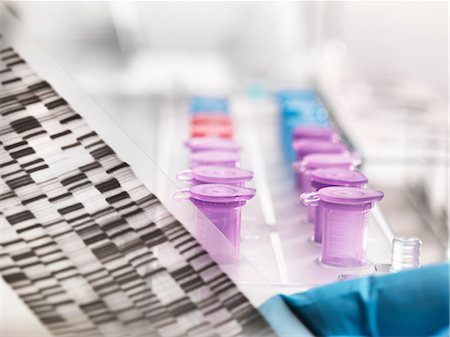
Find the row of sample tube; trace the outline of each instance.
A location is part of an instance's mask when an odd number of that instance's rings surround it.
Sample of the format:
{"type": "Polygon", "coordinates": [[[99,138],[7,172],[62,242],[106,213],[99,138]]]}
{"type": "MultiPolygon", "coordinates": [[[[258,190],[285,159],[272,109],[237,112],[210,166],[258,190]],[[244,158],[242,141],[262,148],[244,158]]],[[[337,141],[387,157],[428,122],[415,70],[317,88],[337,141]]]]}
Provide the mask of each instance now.
{"type": "MultiPolygon", "coordinates": [[[[369,179],[357,169],[362,161],[341,140],[338,130],[334,127],[323,104],[312,90],[287,90],[279,92],[276,96],[281,118],[282,143],[287,160],[292,164],[301,201],[307,210],[307,222],[314,225],[312,241],[321,246],[320,263],[329,266],[343,268],[363,268],[368,266],[367,253],[368,213],[375,203],[383,198],[383,192],[366,188],[369,179]]],[[[420,239],[407,237],[394,239],[391,269],[398,270],[419,266],[420,239]]]]}
{"type": "MultiPolygon", "coordinates": [[[[239,260],[240,243],[241,209],[247,201],[255,196],[256,190],[245,186],[253,177],[253,172],[240,168],[240,155],[241,147],[234,139],[233,122],[229,113],[228,102],[225,98],[197,97],[192,97],[190,105],[190,138],[185,144],[190,152],[190,168],[179,172],[176,177],[178,181],[189,184],[190,187],[180,190],[176,195],[183,195],[188,198],[197,206],[195,219],[197,228],[204,229],[209,227],[206,218],[221,232],[229,244],[225,245],[230,249],[220,250],[220,255],[214,254],[219,263],[233,263],[239,260]]],[[[211,235],[207,240],[201,240],[217,251],[217,246],[221,246],[220,239],[214,240],[215,235],[211,235]]],[[[203,230],[199,235],[205,235],[203,230]]]]}

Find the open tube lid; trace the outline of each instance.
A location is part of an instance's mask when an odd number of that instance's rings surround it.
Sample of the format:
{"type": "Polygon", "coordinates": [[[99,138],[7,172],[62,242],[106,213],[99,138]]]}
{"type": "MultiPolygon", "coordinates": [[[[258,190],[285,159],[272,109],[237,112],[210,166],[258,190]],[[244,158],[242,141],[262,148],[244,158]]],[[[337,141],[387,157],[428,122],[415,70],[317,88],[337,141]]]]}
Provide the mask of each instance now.
{"type": "Polygon", "coordinates": [[[317,153],[336,153],[345,152],[349,150],[344,144],[340,143],[333,142],[329,140],[307,139],[300,139],[298,140],[294,140],[293,147],[296,153],[302,154],[317,153]]]}
{"type": "Polygon", "coordinates": [[[235,185],[213,184],[200,184],[192,187],[189,191],[190,197],[197,200],[209,202],[225,202],[223,203],[232,202],[239,202],[246,201],[254,197],[256,193],[256,190],[252,188],[233,186],[235,185]]]}
{"type": "Polygon", "coordinates": [[[293,130],[293,140],[308,139],[314,139],[331,140],[331,139],[338,140],[338,135],[337,131],[335,128],[316,125],[304,125],[298,126],[293,130]]]}
{"type": "Polygon", "coordinates": [[[239,161],[239,156],[236,152],[222,151],[203,151],[192,154],[191,159],[197,163],[201,165],[218,165],[230,163],[239,161]]]}
{"type": "Polygon", "coordinates": [[[384,196],[383,192],[375,190],[351,187],[331,186],[333,187],[327,187],[320,189],[317,193],[320,200],[323,201],[336,204],[351,205],[358,205],[370,203],[373,203],[382,199],[384,196]]]}
{"type": "Polygon", "coordinates": [[[230,167],[212,166],[199,166],[192,169],[192,177],[197,180],[202,182],[213,183],[242,183],[251,180],[253,177],[253,171],[243,169],[230,167]]]}
{"type": "Polygon", "coordinates": [[[238,152],[241,150],[241,146],[239,144],[232,140],[214,137],[201,137],[199,138],[192,138],[186,141],[185,144],[192,152],[206,151],[211,150],[229,151],[234,152],[238,152]]]}
{"type": "Polygon", "coordinates": [[[352,171],[347,169],[339,168],[329,168],[327,169],[320,169],[314,170],[311,174],[311,183],[316,182],[327,185],[334,186],[349,186],[362,185],[367,183],[368,179],[365,175],[358,171],[352,171]]]}

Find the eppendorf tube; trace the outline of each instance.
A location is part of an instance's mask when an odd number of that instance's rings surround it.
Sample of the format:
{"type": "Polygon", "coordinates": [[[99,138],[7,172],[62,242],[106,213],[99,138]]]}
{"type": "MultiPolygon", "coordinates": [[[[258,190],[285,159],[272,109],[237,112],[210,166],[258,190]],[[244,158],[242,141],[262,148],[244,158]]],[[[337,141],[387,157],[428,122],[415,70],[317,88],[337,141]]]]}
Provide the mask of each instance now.
{"type": "Polygon", "coordinates": [[[250,181],[253,177],[253,171],[241,169],[240,168],[217,166],[199,166],[192,169],[181,171],[176,176],[177,180],[183,182],[191,184],[192,186],[204,184],[222,184],[240,186],[244,186],[246,182],[250,181]]]}
{"type": "Polygon", "coordinates": [[[302,125],[294,128],[292,134],[293,142],[299,140],[308,139],[326,141],[334,142],[336,143],[340,141],[340,137],[336,129],[336,128],[326,126],[316,125],[302,125]]]}
{"type": "Polygon", "coordinates": [[[239,261],[240,243],[241,213],[241,209],[246,203],[250,199],[254,197],[256,193],[255,189],[231,185],[215,184],[203,184],[194,186],[189,189],[180,190],[174,195],[178,199],[184,198],[188,198],[198,207],[194,209],[197,235],[202,239],[199,240],[207,245],[206,250],[215,252],[214,257],[218,263],[234,263],[239,261]],[[211,232],[209,221],[222,233],[226,240],[225,243],[221,237],[211,232]]]}
{"type": "Polygon", "coordinates": [[[395,272],[407,269],[418,268],[420,264],[421,240],[416,237],[412,236],[405,236],[401,237],[393,238],[392,247],[392,261],[390,269],[391,271],[395,272]]]}
{"type": "Polygon", "coordinates": [[[195,115],[191,117],[191,125],[209,125],[207,126],[216,125],[220,126],[224,125],[226,126],[228,125],[232,125],[232,120],[230,116],[225,115],[206,113],[201,113],[195,115]]]}
{"type": "Polygon", "coordinates": [[[239,153],[241,150],[241,146],[233,140],[214,137],[201,137],[199,138],[192,138],[185,142],[185,144],[189,149],[193,153],[204,151],[223,151],[239,153]]]}
{"type": "Polygon", "coordinates": [[[191,125],[191,138],[204,137],[216,137],[220,138],[229,139],[233,138],[234,133],[232,125],[209,125],[199,124],[191,125]]]}
{"type": "MultiPolygon", "coordinates": [[[[331,168],[327,169],[319,169],[312,171],[310,177],[311,185],[316,192],[325,187],[334,186],[345,186],[362,188],[368,181],[367,177],[360,172],[339,168],[331,168]]],[[[313,241],[317,243],[322,243],[322,232],[323,224],[322,209],[317,202],[308,203],[309,198],[307,193],[305,193],[300,196],[300,200],[308,207],[308,221],[314,224],[314,230],[313,241]]]]}
{"type": "Polygon", "coordinates": [[[292,145],[294,150],[296,154],[296,160],[301,161],[306,155],[318,153],[349,153],[348,148],[344,144],[330,141],[326,140],[308,139],[301,139],[299,140],[295,140],[292,145]]]}
{"type": "Polygon", "coordinates": [[[367,264],[367,238],[368,212],[374,205],[374,203],[382,199],[384,195],[381,191],[350,187],[326,187],[319,190],[315,195],[311,194],[310,198],[315,198],[322,210],[322,217],[323,223],[321,255],[320,260],[322,264],[345,268],[362,267],[367,264]]]}
{"type": "Polygon", "coordinates": [[[202,151],[200,152],[196,152],[191,155],[191,168],[194,168],[198,166],[211,166],[234,167],[240,167],[239,154],[235,152],[223,151],[202,151]]]}
{"type": "Polygon", "coordinates": [[[301,192],[313,192],[314,190],[311,185],[310,175],[314,170],[326,168],[338,168],[350,170],[354,170],[356,166],[360,164],[360,160],[346,153],[318,153],[316,154],[310,154],[304,157],[302,161],[297,161],[292,164],[292,168],[295,173],[298,187],[301,192]]]}

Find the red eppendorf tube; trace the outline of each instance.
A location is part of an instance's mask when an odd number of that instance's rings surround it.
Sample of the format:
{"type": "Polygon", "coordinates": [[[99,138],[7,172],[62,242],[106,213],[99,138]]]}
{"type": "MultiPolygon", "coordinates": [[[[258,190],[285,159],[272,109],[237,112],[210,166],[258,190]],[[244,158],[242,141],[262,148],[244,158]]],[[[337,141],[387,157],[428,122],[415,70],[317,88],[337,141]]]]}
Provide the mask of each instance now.
{"type": "Polygon", "coordinates": [[[229,139],[233,138],[234,133],[232,125],[223,125],[203,124],[197,125],[191,125],[191,138],[211,137],[215,137],[229,139]]]}
{"type": "Polygon", "coordinates": [[[232,126],[232,119],[228,116],[221,115],[213,113],[209,113],[205,114],[199,114],[192,116],[191,120],[191,124],[192,126],[197,125],[204,125],[225,126],[232,126]]]}

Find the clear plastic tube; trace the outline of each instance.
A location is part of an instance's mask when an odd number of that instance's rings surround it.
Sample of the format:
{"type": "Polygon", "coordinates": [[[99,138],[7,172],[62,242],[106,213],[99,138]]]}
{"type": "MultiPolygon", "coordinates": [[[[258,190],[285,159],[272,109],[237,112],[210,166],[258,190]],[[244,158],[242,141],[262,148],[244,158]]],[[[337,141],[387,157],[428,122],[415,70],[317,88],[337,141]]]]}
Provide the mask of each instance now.
{"type": "Polygon", "coordinates": [[[391,271],[399,271],[407,269],[416,268],[420,267],[420,261],[421,241],[417,237],[409,236],[393,238],[392,249],[392,258],[391,271]]]}
{"type": "Polygon", "coordinates": [[[215,259],[221,263],[235,263],[239,261],[240,257],[240,238],[241,216],[241,208],[245,202],[237,202],[225,204],[214,203],[192,200],[197,207],[195,210],[196,232],[199,237],[204,238],[203,242],[207,242],[210,250],[214,252],[215,259]],[[214,240],[215,236],[209,236],[209,228],[207,219],[213,223],[216,227],[227,239],[228,243],[225,245],[222,240],[214,240]]]}
{"type": "Polygon", "coordinates": [[[357,207],[336,205],[322,203],[322,210],[323,221],[321,262],[328,265],[343,267],[359,267],[364,266],[367,262],[367,235],[368,207],[361,208],[357,207]]]}

